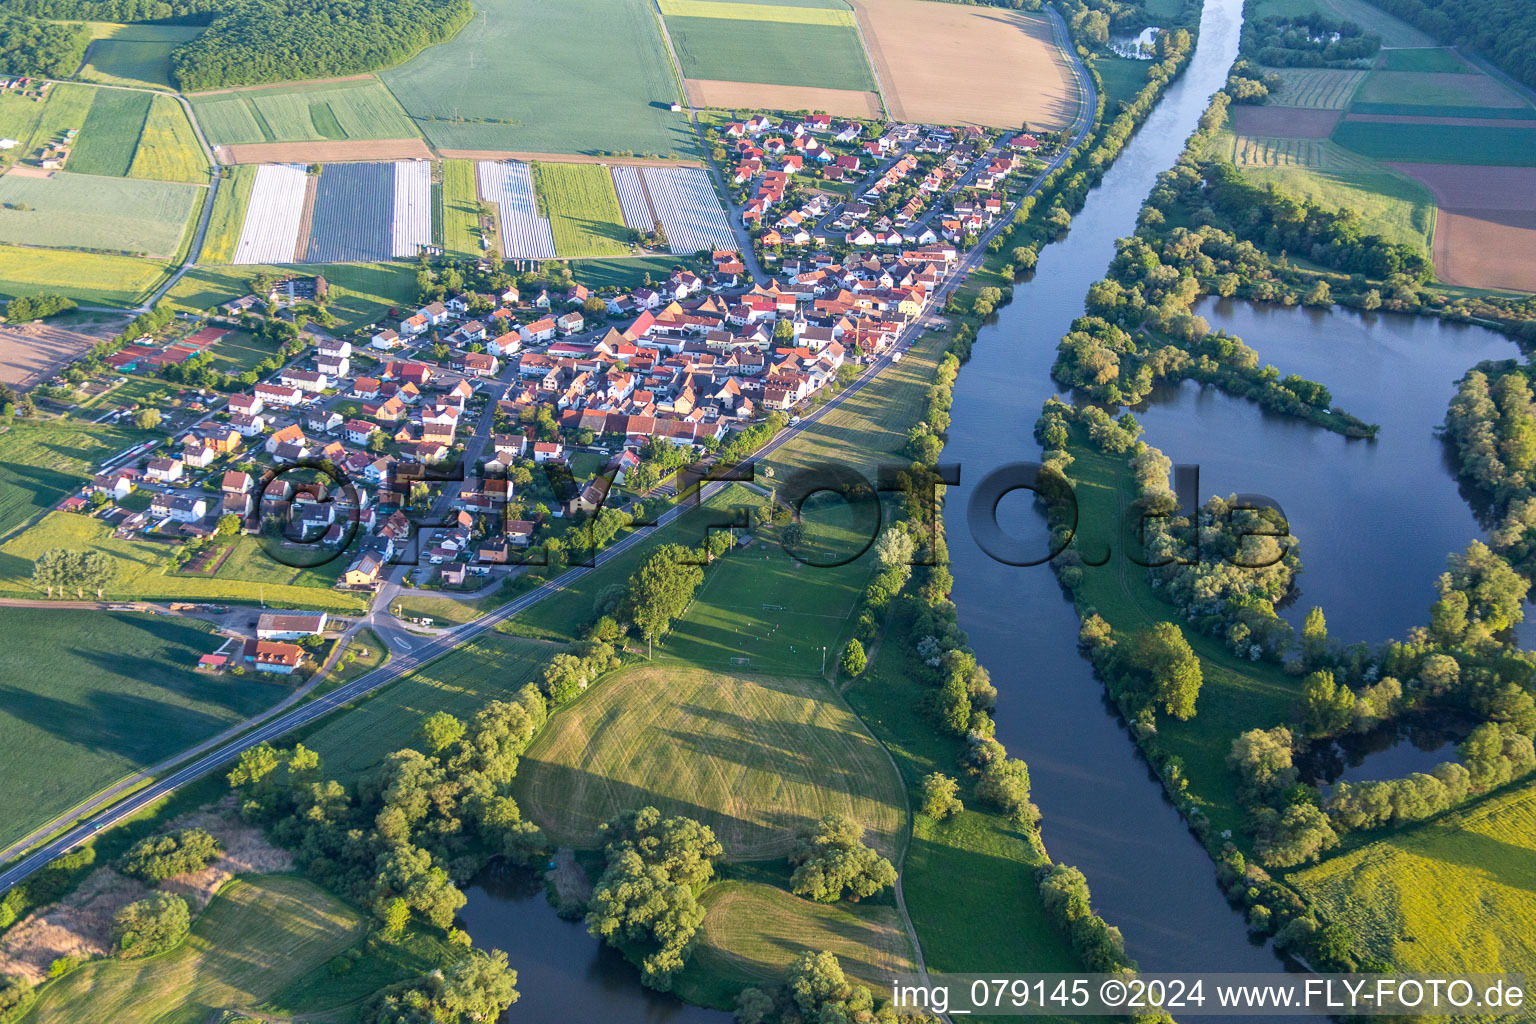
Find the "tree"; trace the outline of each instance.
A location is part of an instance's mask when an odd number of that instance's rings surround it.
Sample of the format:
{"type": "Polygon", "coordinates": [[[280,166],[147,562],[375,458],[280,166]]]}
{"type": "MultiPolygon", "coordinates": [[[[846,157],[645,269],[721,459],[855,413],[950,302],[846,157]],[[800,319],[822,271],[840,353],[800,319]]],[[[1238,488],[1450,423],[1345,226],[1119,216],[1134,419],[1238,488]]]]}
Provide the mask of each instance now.
{"type": "Polygon", "coordinates": [[[149,897],[123,907],[113,916],[112,943],[117,956],[127,959],[149,956],[174,948],[187,934],[190,927],[190,913],[186,901],[179,896],[166,893],[157,893],[149,897]]]}
{"type": "Polygon", "coordinates": [[[139,411],[134,415],[133,422],[136,428],[143,431],[152,430],[160,426],[163,417],[159,409],[147,408],[139,411]]]}
{"type": "Polygon", "coordinates": [[[369,451],[376,453],[384,451],[388,443],[388,436],[382,429],[374,429],[369,434],[367,440],[367,447],[369,451]]]}
{"type": "Polygon", "coordinates": [[[1021,826],[1028,826],[1038,819],[1038,810],[1030,801],[1031,783],[1028,767],[1021,759],[1001,757],[986,765],[976,785],[976,793],[978,797],[1003,811],[1012,821],[1021,826]]]}
{"type": "Polygon", "coordinates": [[[1197,697],[1202,683],[1202,672],[1200,664],[1178,625],[1170,622],[1159,622],[1141,631],[1136,638],[1136,657],[1140,666],[1150,673],[1154,700],[1162,704],[1165,712],[1181,720],[1187,720],[1195,715],[1197,697]]]}
{"type": "Polygon", "coordinates": [[[410,908],[404,899],[396,897],[387,901],[381,909],[380,916],[385,936],[391,939],[397,939],[403,934],[410,917],[410,908]]]}
{"type": "Polygon", "coordinates": [[[55,587],[59,588],[61,596],[66,582],[65,577],[68,552],[61,548],[53,548],[46,551],[35,559],[34,564],[33,581],[34,585],[45,589],[47,596],[51,599],[55,587]]]}
{"type": "Polygon", "coordinates": [[[102,599],[104,590],[115,574],[115,567],[111,558],[104,552],[94,549],[78,554],[75,563],[75,585],[95,591],[98,600],[102,599]]]}
{"type": "Polygon", "coordinates": [[[426,748],[426,752],[432,756],[440,755],[463,737],[466,725],[452,715],[442,711],[437,711],[424,720],[417,733],[417,737],[426,748]]]}
{"type": "Polygon", "coordinates": [[[134,844],[119,860],[117,866],[120,872],[153,885],[173,877],[200,871],[220,855],[221,845],[218,839],[202,828],[189,828],[161,835],[148,837],[134,844]]]}
{"type": "Polygon", "coordinates": [[[864,830],[860,824],[846,816],[833,814],[822,817],[813,828],[800,831],[788,861],[795,868],[790,883],[791,891],[819,902],[834,902],[845,897],[855,902],[872,895],[896,882],[896,872],[890,862],[862,842],[864,830]]]}
{"type": "Polygon", "coordinates": [[[498,949],[489,953],[472,949],[467,956],[459,960],[445,971],[438,1001],[442,1008],[458,1018],[479,1022],[496,1021],[520,996],[516,988],[517,972],[509,968],[506,954],[498,949]]]}
{"type": "Polygon", "coordinates": [[[915,546],[912,536],[904,530],[890,528],[882,532],[876,544],[876,555],[881,568],[887,568],[910,565],[915,546]]]}
{"type": "Polygon", "coordinates": [[[1303,713],[1308,735],[1314,738],[1336,734],[1348,728],[1351,722],[1356,696],[1347,686],[1338,685],[1331,671],[1320,670],[1309,674],[1304,684],[1303,697],[1303,713]]]}
{"type": "Polygon", "coordinates": [[[941,820],[964,811],[963,803],[958,797],[958,784],[956,780],[941,773],[934,772],[924,777],[922,781],[922,803],[921,808],[924,814],[941,820]]]}
{"type": "Polygon", "coordinates": [[[1337,836],[1326,814],[1313,803],[1289,805],[1283,812],[1270,808],[1262,808],[1255,813],[1255,853],[1265,865],[1281,868],[1293,867],[1313,859],[1337,844],[1337,836]]]}
{"type": "Polygon", "coordinates": [[[867,658],[863,646],[858,639],[854,638],[849,640],[844,649],[841,660],[841,668],[844,674],[850,677],[857,677],[867,668],[867,658]]]}
{"type": "Polygon", "coordinates": [[[1233,741],[1227,759],[1228,766],[1238,775],[1240,796],[1249,804],[1266,802],[1274,795],[1288,788],[1297,781],[1299,774],[1293,763],[1293,737],[1290,729],[1279,727],[1269,730],[1247,730],[1233,741]]]}
{"type": "Polygon", "coordinates": [[[231,513],[220,516],[214,534],[223,537],[233,536],[240,532],[241,522],[239,515],[231,513]]]}
{"type": "Polygon", "coordinates": [[[624,617],[633,623],[648,644],[648,654],[655,638],[664,634],[687,607],[703,578],[702,566],[691,564],[689,550],[675,543],[662,546],[647,557],[631,578],[625,605],[624,617]]]}

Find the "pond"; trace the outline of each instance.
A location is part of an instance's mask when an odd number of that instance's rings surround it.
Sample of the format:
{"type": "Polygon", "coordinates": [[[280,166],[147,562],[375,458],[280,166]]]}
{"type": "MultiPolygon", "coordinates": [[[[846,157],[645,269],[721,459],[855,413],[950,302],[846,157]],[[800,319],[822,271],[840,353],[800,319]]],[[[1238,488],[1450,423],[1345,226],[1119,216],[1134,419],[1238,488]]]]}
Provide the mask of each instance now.
{"type": "Polygon", "coordinates": [[[1155,58],[1155,41],[1160,28],[1148,27],[1136,36],[1123,36],[1111,37],[1108,45],[1118,56],[1140,60],[1151,60],[1155,58]]]}
{"type": "Polygon", "coordinates": [[[1476,722],[1449,720],[1443,714],[1432,717],[1410,715],[1366,733],[1352,734],[1312,746],[1296,763],[1303,781],[1328,789],[1340,782],[1354,783],[1396,780],[1416,772],[1429,774],[1440,763],[1459,760],[1457,744],[1467,736],[1476,722]]]}

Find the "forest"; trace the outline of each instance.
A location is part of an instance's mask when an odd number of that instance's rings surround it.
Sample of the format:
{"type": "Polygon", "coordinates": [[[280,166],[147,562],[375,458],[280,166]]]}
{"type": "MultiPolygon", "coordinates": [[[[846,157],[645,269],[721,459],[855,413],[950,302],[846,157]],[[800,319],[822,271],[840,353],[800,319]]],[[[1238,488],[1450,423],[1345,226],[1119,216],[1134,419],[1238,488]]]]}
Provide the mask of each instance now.
{"type": "Polygon", "coordinates": [[[1492,60],[1499,68],[1527,85],[1536,86],[1536,8],[1526,0],[1369,0],[1376,6],[1414,25],[1442,42],[1473,47],[1492,60]]]}
{"type": "Polygon", "coordinates": [[[80,65],[90,40],[89,30],[84,25],[51,23],[0,10],[0,65],[7,73],[29,76],[62,77],[73,75],[80,65]]]}
{"type": "Polygon", "coordinates": [[[172,72],[182,91],[359,74],[400,64],[424,48],[453,37],[473,16],[469,0],[388,0],[175,0],[166,3],[137,0],[8,0],[9,10],[43,18],[126,22],[156,20],[208,25],[207,31],[172,52],[172,72]]]}

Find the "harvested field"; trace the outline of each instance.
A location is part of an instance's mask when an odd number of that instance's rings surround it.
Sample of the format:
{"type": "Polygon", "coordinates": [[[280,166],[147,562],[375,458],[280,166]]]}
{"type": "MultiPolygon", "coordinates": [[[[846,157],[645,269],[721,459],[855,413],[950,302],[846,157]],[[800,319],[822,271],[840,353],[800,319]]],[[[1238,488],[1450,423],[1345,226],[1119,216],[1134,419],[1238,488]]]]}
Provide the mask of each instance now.
{"type": "Polygon", "coordinates": [[[246,210],[244,223],[232,262],[239,264],[294,263],[300,243],[299,232],[309,179],[303,164],[269,164],[258,167],[246,210]]]}
{"type": "Polygon", "coordinates": [[[1324,109],[1293,107],[1238,105],[1232,108],[1234,128],[1239,134],[1264,137],[1321,139],[1329,136],[1339,120],[1339,109],[1324,109]]]}
{"type": "Polygon", "coordinates": [[[1343,119],[1350,122],[1369,122],[1391,124],[1433,125],[1448,126],[1476,126],[1502,128],[1522,128],[1529,129],[1531,125],[1529,119],[1514,119],[1450,116],[1423,116],[1396,114],[1378,114],[1349,112],[1343,119]]]}
{"type": "Polygon", "coordinates": [[[205,192],[196,185],[60,172],[47,179],[0,175],[0,201],[8,207],[0,210],[0,242],[90,250],[167,258],[173,256],[180,246],[188,221],[205,192]]]}
{"type": "Polygon", "coordinates": [[[1049,22],[1041,16],[987,7],[908,0],[852,0],[869,54],[875,66],[891,118],[899,120],[1018,128],[1022,124],[1054,130],[1070,123],[1079,111],[1079,93],[1069,66],[1055,43],[1049,22]]]}
{"type": "Polygon", "coordinates": [[[1434,194],[1440,206],[1434,242],[1434,258],[1437,275],[1446,283],[1474,287],[1536,291],[1536,167],[1479,166],[1447,164],[1395,163],[1391,166],[1425,184],[1434,194]]]}
{"type": "Polygon", "coordinates": [[[553,717],[522,759],[514,792],[525,815],[545,829],[553,843],[581,849],[600,845],[599,824],[623,809],[653,804],[665,813],[689,815],[713,827],[728,857],[747,860],[783,856],[792,845],[794,830],[828,813],[846,813],[866,826],[868,842],[889,856],[897,849],[905,806],[901,783],[882,748],[822,679],[715,673],[683,666],[630,668],[606,679],[553,717]]]}
{"type": "Polygon", "coordinates": [[[701,250],[735,250],[737,242],[726,213],[706,171],[693,168],[646,168],[643,174],[653,207],[665,230],[670,252],[688,255],[701,250]]]}
{"type": "Polygon", "coordinates": [[[392,257],[391,225],[394,208],[394,165],[382,163],[325,164],[320,175],[313,210],[312,224],[308,236],[306,261],[332,263],[377,262],[392,257]]]}
{"type": "Polygon", "coordinates": [[[695,106],[728,109],[748,108],[766,110],[820,110],[837,116],[876,119],[882,115],[879,95],[875,92],[701,79],[689,78],[684,81],[690,100],[695,106]]]}
{"type": "Polygon", "coordinates": [[[317,163],[359,161],[431,159],[432,152],[421,139],[387,139],[282,143],[264,143],[240,144],[215,147],[215,154],[222,164],[298,163],[317,163]]]}
{"type": "Polygon", "coordinates": [[[39,322],[14,325],[0,325],[0,382],[13,387],[26,387],[45,379],[60,367],[78,357],[101,339],[85,334],[39,322]]]}
{"type": "Polygon", "coordinates": [[[1320,109],[1342,109],[1347,106],[1357,87],[1366,76],[1365,71],[1318,69],[1287,68],[1283,69],[1266,69],[1266,74],[1278,74],[1283,81],[1282,87],[1271,94],[1271,101],[1284,106],[1320,109]]]}

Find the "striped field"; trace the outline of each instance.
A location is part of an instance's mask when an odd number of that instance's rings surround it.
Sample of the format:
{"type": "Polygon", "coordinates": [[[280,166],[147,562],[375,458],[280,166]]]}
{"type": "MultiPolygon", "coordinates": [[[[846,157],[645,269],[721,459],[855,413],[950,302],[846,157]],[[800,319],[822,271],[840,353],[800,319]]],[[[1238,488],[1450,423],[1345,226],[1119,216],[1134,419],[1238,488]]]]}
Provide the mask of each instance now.
{"type": "Polygon", "coordinates": [[[1266,69],[1266,74],[1278,74],[1283,80],[1283,86],[1270,94],[1270,105],[1325,109],[1344,109],[1367,73],[1359,71],[1297,68],[1266,69]]]}

